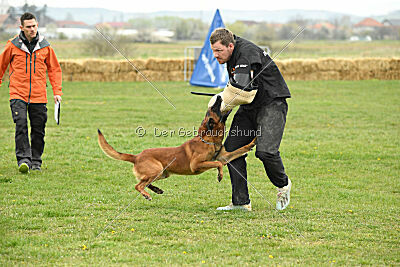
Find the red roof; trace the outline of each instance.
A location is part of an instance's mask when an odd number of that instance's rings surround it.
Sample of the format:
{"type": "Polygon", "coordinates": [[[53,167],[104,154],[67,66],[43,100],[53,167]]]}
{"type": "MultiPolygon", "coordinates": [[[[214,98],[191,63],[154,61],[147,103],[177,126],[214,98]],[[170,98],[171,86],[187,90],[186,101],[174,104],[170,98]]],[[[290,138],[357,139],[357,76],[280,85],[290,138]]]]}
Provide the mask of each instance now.
{"type": "Polygon", "coordinates": [[[68,25],[69,26],[73,25],[76,26],[88,26],[87,24],[81,21],[74,21],[68,20],[65,20],[61,21],[56,21],[57,26],[59,27],[63,27],[68,25]]]}
{"type": "Polygon", "coordinates": [[[371,18],[365,18],[365,19],[358,23],[353,26],[357,27],[381,27],[385,26],[381,23],[371,18]]]}
{"type": "Polygon", "coordinates": [[[323,28],[325,28],[331,30],[335,29],[335,26],[332,24],[328,22],[324,22],[316,24],[315,24],[311,26],[311,28],[319,30],[323,28]]]}

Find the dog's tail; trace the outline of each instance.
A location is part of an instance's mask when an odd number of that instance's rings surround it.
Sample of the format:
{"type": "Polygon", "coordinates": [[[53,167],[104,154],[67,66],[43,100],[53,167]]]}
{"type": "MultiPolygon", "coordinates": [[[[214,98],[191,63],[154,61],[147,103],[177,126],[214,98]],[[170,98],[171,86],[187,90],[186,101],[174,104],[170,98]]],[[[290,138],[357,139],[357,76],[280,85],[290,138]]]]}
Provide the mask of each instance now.
{"type": "Polygon", "coordinates": [[[131,154],[121,153],[117,151],[110,145],[108,143],[103,135],[99,129],[98,130],[98,141],[99,145],[105,154],[110,157],[114,159],[119,160],[127,161],[133,163],[135,163],[136,159],[136,156],[131,154]]]}

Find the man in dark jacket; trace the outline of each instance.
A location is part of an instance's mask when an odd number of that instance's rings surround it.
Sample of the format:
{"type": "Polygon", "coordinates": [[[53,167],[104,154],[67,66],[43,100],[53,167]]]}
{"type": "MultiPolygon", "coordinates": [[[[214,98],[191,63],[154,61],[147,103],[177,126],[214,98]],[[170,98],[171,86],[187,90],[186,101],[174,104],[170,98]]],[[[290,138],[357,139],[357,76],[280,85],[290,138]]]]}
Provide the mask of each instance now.
{"type": "MultiPolygon", "coordinates": [[[[262,161],[269,180],[278,188],[276,209],[283,210],[288,206],[290,199],[291,182],[285,172],[279,151],[280,144],[284,130],[288,108],[286,99],[291,96],[288,87],[276,65],[265,51],[249,41],[234,35],[228,29],[218,28],[211,34],[210,41],[214,56],[220,64],[226,63],[230,81],[224,90],[220,94],[223,100],[221,107],[222,112],[228,112],[236,106],[240,106],[233,119],[229,134],[224,145],[227,151],[232,151],[249,143],[257,135],[256,152],[256,157],[262,161]]],[[[251,204],[248,192],[246,162],[244,155],[228,164],[232,187],[232,202],[227,206],[218,208],[218,210],[226,210],[239,209],[251,211],[251,204]]],[[[216,96],[210,100],[209,106],[215,102],[216,96]]]]}

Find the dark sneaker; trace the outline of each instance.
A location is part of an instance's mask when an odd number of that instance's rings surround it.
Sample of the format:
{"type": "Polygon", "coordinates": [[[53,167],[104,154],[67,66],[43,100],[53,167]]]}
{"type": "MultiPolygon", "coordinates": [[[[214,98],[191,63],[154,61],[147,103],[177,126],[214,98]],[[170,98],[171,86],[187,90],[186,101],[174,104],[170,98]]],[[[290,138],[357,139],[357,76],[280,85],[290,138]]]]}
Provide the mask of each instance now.
{"type": "Polygon", "coordinates": [[[41,167],[38,165],[32,165],[31,170],[37,171],[41,171],[41,167]]]}
{"type": "Polygon", "coordinates": [[[20,171],[18,172],[24,173],[28,173],[29,171],[29,167],[27,163],[21,163],[19,166],[18,170],[20,171]]]}

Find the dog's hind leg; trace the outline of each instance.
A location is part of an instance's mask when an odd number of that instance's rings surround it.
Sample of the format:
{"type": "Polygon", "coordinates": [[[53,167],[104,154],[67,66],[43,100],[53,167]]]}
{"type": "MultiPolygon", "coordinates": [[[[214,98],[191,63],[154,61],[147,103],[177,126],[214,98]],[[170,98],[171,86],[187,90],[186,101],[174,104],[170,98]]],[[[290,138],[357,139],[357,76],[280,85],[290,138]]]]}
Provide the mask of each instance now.
{"type": "Polygon", "coordinates": [[[145,188],[148,187],[153,191],[159,194],[163,192],[162,190],[150,184],[155,181],[156,181],[161,177],[164,175],[163,168],[162,164],[158,162],[147,162],[145,166],[138,164],[134,166],[133,171],[136,177],[139,181],[139,182],[136,186],[135,184],[135,189],[141,193],[147,200],[152,200],[150,194],[145,191],[145,188]]]}
{"type": "Polygon", "coordinates": [[[149,184],[148,187],[149,189],[158,194],[163,194],[164,191],[161,189],[151,184],[149,184]]]}
{"type": "Polygon", "coordinates": [[[150,183],[151,179],[142,179],[136,186],[135,184],[135,189],[141,193],[147,200],[151,201],[152,199],[150,195],[150,194],[145,191],[146,186],[150,183]]]}

